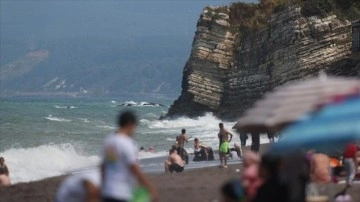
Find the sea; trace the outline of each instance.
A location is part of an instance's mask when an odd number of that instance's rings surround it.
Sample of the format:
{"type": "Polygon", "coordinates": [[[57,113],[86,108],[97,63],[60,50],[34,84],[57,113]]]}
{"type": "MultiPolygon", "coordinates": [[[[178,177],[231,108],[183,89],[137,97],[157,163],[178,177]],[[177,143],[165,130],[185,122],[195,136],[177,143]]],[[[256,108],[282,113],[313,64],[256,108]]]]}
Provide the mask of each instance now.
{"type": "MultiPolygon", "coordinates": [[[[170,120],[159,120],[160,116],[166,114],[174,99],[166,96],[122,96],[114,98],[43,97],[18,97],[0,98],[0,156],[4,157],[10,170],[10,176],[13,183],[33,181],[88,169],[94,169],[99,165],[104,138],[116,130],[116,115],[123,110],[132,110],[137,114],[139,122],[135,137],[138,147],[144,147],[146,151],[150,147],[155,147],[155,152],[140,152],[139,157],[141,165],[146,172],[163,172],[163,162],[166,158],[167,152],[174,143],[182,128],[186,129],[189,136],[198,138],[204,143],[216,149],[219,142],[217,136],[219,119],[209,113],[203,116],[194,118],[182,117],[170,120]]],[[[219,162],[205,163],[198,163],[190,162],[189,168],[195,168],[215,165],[219,162]]],[[[193,153],[193,139],[185,147],[189,153],[193,153]]],[[[223,122],[226,128],[231,129],[235,122],[223,122]]],[[[235,135],[234,142],[240,142],[239,137],[235,135]]],[[[261,137],[261,143],[267,142],[267,138],[261,137]]]]}

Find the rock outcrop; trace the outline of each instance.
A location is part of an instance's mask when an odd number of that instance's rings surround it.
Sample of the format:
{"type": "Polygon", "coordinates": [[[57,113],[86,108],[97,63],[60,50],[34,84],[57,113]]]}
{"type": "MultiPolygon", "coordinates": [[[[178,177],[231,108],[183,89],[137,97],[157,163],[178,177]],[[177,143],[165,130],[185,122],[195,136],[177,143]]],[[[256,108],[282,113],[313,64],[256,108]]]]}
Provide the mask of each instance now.
{"type": "Polygon", "coordinates": [[[209,111],[222,118],[229,119],[234,119],[241,115],[253,102],[261,97],[264,93],[272,88],[290,81],[316,75],[322,70],[329,74],[340,75],[359,75],[359,68],[351,64],[351,22],[339,19],[335,14],[321,18],[316,16],[307,18],[302,15],[300,7],[289,7],[284,10],[272,15],[266,28],[256,32],[244,38],[238,43],[231,31],[229,15],[215,12],[208,8],[204,10],[199,19],[190,57],[183,70],[182,93],[169,110],[168,117],[184,115],[189,116],[197,116],[209,111]]]}

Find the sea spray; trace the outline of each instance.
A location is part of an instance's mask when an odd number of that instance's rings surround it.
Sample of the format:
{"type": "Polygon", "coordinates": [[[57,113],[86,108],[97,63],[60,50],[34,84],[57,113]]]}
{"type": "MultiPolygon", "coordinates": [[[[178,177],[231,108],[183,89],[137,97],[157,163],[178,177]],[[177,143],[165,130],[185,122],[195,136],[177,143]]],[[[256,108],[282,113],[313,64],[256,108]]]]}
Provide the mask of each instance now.
{"type": "Polygon", "coordinates": [[[13,183],[22,182],[26,182],[64,174],[73,170],[86,168],[96,166],[99,164],[99,158],[98,156],[82,154],[76,151],[73,145],[69,144],[49,144],[36,147],[26,148],[13,148],[0,153],[6,160],[6,162],[10,170],[10,176],[13,183]]]}

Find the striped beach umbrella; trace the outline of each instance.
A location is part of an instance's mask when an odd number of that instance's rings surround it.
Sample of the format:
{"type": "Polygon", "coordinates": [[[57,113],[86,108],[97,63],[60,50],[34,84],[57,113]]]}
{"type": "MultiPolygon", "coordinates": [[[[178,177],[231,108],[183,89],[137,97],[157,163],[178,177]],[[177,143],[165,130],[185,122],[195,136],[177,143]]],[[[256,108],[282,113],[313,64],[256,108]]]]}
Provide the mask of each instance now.
{"type": "Polygon", "coordinates": [[[244,116],[240,118],[234,127],[240,131],[245,132],[263,133],[271,131],[279,131],[289,124],[300,120],[303,116],[316,110],[320,104],[324,103],[327,99],[340,94],[355,94],[360,92],[360,80],[352,78],[340,77],[333,77],[324,75],[320,75],[319,77],[295,82],[290,84],[286,84],[278,87],[271,92],[266,94],[263,99],[257,101],[252,108],[245,112],[244,116]]]}
{"type": "Polygon", "coordinates": [[[342,149],[347,143],[360,141],[360,97],[349,98],[349,99],[340,101],[336,103],[324,106],[319,112],[315,112],[303,120],[296,123],[290,126],[281,132],[281,140],[277,143],[273,144],[270,149],[270,153],[287,153],[292,151],[314,149],[317,151],[329,151],[333,149],[342,149]]]}

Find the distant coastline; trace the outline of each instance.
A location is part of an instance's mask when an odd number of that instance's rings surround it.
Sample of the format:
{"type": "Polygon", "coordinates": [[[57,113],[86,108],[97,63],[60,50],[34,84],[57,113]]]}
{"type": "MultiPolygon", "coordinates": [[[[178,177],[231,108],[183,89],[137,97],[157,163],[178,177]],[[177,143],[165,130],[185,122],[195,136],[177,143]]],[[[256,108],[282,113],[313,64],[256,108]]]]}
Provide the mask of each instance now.
{"type": "MultiPolygon", "coordinates": [[[[69,97],[84,98],[88,98],[97,97],[100,95],[89,94],[85,94],[77,92],[51,92],[39,91],[37,92],[1,92],[0,94],[0,98],[19,97],[30,97],[34,96],[47,97],[69,97]]],[[[143,96],[156,97],[167,98],[175,100],[179,94],[177,93],[128,93],[130,92],[117,93],[113,92],[113,93],[102,94],[101,96],[106,97],[128,96],[143,96]]]]}

